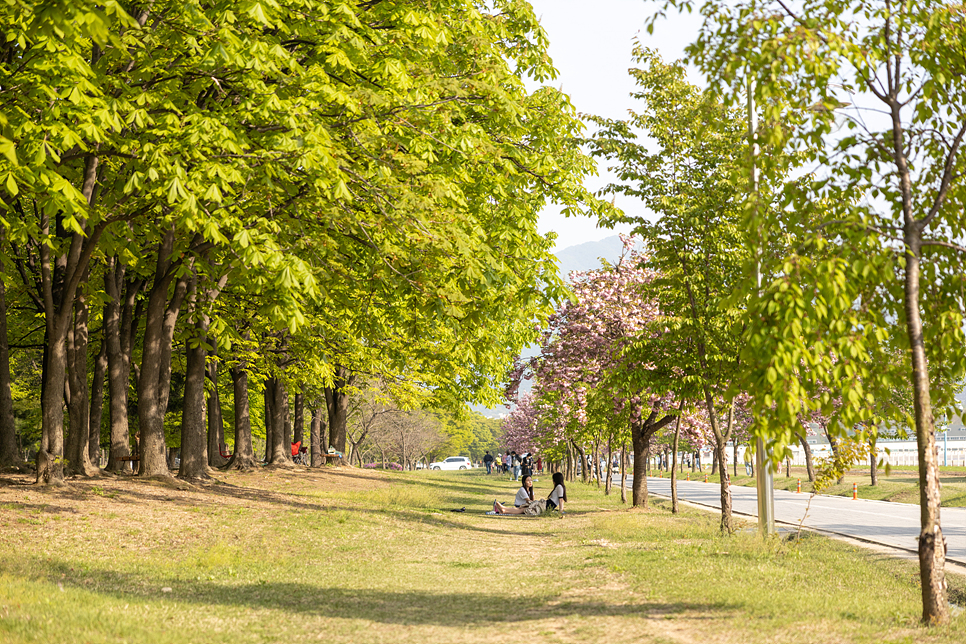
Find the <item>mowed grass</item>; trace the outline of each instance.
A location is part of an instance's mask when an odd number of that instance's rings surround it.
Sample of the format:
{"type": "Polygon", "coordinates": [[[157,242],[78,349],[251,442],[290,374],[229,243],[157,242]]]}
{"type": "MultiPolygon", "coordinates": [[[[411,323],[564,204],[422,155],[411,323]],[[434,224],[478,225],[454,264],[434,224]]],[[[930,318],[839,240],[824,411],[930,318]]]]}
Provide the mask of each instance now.
{"type": "MultiPolygon", "coordinates": [[[[854,469],[845,478],[843,483],[834,485],[827,489],[824,494],[852,497],[853,483],[857,484],[857,497],[863,499],[919,504],[918,470],[914,467],[892,467],[888,475],[883,471],[879,471],[876,486],[872,485],[868,469],[854,469]]],[[[966,507],[966,467],[940,467],[942,506],[947,507],[966,507]]],[[[802,493],[810,493],[813,489],[804,467],[793,467],[787,477],[784,468],[774,476],[775,488],[795,492],[800,479],[802,493]]],[[[744,465],[739,465],[737,476],[729,466],[732,485],[754,487],[757,479],[745,475],[744,465]]],[[[677,474],[681,481],[689,475],[692,481],[704,481],[705,472],[686,472],[677,474]]],[[[718,475],[708,475],[708,482],[718,484],[718,475]]],[[[662,472],[665,478],[669,476],[669,472],[662,472]]],[[[653,475],[657,476],[660,472],[655,471],[653,475]]]]}
{"type": "MultiPolygon", "coordinates": [[[[653,501],[648,511],[625,509],[616,493],[606,498],[596,487],[570,483],[568,513],[529,519],[503,519],[484,516],[494,498],[511,501],[516,483],[479,472],[387,473],[333,468],[218,475],[218,483],[198,487],[174,486],[128,478],[73,482],[61,489],[40,489],[9,478],[0,480],[0,642],[131,643],[286,642],[475,642],[519,637],[528,643],[613,642],[966,642],[966,618],[957,615],[948,628],[921,628],[917,566],[813,535],[795,541],[761,540],[751,530],[721,537],[717,515],[690,508],[672,516],[665,501],[653,501]]],[[[966,583],[950,575],[953,601],[965,603],[966,583]]],[[[538,491],[549,492],[549,476],[535,483],[538,491]]]]}

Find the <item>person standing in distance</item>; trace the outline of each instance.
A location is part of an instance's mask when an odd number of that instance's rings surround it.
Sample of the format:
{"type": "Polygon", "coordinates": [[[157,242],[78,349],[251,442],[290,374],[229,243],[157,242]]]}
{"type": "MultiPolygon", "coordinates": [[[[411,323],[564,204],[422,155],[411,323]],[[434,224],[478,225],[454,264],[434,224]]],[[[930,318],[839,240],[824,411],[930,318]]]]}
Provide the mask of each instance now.
{"type": "Polygon", "coordinates": [[[492,470],[492,465],[494,458],[489,451],[485,451],[487,452],[483,458],[483,462],[486,468],[488,476],[492,470]]]}

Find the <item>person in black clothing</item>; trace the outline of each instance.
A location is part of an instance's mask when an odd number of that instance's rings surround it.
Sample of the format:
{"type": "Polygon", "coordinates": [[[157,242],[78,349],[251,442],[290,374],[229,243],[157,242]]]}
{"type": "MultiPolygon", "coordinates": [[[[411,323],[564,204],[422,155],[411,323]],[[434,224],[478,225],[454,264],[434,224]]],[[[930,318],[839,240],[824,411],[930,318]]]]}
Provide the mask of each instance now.
{"type": "Polygon", "coordinates": [[[521,476],[524,477],[532,476],[534,472],[534,462],[531,454],[529,452],[524,455],[521,461],[521,476]]]}
{"type": "Polygon", "coordinates": [[[491,474],[492,470],[492,465],[494,458],[488,450],[483,458],[483,462],[485,465],[487,472],[487,474],[491,474]]]}

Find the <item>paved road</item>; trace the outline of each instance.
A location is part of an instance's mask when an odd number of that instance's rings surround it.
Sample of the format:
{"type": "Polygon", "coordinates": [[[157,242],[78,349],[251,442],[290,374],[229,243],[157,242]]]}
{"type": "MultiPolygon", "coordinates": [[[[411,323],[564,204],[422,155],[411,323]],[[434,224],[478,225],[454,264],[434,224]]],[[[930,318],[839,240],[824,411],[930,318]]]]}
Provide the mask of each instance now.
{"type": "MultiPolygon", "coordinates": [[[[807,511],[804,526],[915,552],[920,528],[919,505],[859,499],[854,501],[850,497],[816,496],[808,507],[809,495],[775,490],[775,521],[797,526],[807,511]]],[[[966,508],[942,508],[941,521],[948,548],[947,558],[966,566],[966,508]]],[[[678,481],[678,498],[693,503],[718,508],[720,504],[720,487],[713,483],[678,481]]],[[[757,490],[751,487],[731,486],[734,512],[757,517],[757,490]]],[[[670,497],[670,479],[648,477],[649,493],[670,497]]]]}

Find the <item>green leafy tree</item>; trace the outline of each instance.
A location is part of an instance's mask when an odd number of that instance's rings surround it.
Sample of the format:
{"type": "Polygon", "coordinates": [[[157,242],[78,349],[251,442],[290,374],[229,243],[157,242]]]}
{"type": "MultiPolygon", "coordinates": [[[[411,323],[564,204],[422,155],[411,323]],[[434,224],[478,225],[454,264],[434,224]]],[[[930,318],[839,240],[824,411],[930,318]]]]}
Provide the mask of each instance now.
{"type": "Polygon", "coordinates": [[[725,449],[731,437],[732,422],[724,422],[717,408],[737,376],[739,339],[746,284],[743,273],[751,261],[740,226],[743,182],[739,180],[742,155],[746,154],[745,121],[711,94],[687,82],[683,64],[664,62],[655,52],[636,46],[633,58],[641,66],[630,71],[640,89],[632,95],[643,105],[625,121],[594,119],[601,128],[591,140],[593,153],[614,163],[619,182],[606,186],[604,193],[618,193],[638,198],[647,209],[619,215],[616,221],[632,224],[648,250],[647,265],[656,275],[649,288],[661,312],[629,351],[639,364],[653,364],[653,368],[639,371],[641,385],[685,400],[702,400],[714,439],[716,457],[721,465],[721,529],[726,532],[732,531],[730,484],[725,466],[725,449]],[[645,214],[649,212],[658,215],[653,222],[645,214]]]}
{"type": "MultiPolygon", "coordinates": [[[[763,240],[795,222],[810,222],[810,243],[828,252],[820,261],[793,253],[752,311],[746,354],[755,377],[756,406],[763,419],[755,428],[781,455],[790,420],[811,398],[817,379],[833,383],[843,396],[838,425],[848,429],[861,423],[878,388],[887,389],[898,373],[875,370],[873,354],[898,345],[908,357],[905,377],[911,384],[919,456],[922,520],[919,547],[924,622],[937,625],[948,621],[934,409],[949,409],[955,397],[947,383],[958,382],[966,368],[963,333],[962,232],[966,227],[963,140],[966,133],[964,22],[959,3],[877,0],[744,1],[736,3],[671,1],[665,7],[700,7],[706,21],[700,35],[688,51],[690,60],[708,75],[712,90],[743,102],[748,86],[768,128],[768,145],[796,154],[813,173],[787,190],[785,207],[776,211],[750,206],[748,229],[761,231],[763,240]],[[815,333],[820,326],[828,333],[822,339],[815,333]],[[896,321],[901,332],[889,338],[896,321]]],[[[767,155],[755,160],[765,176],[774,175],[777,163],[767,155]]]]}

